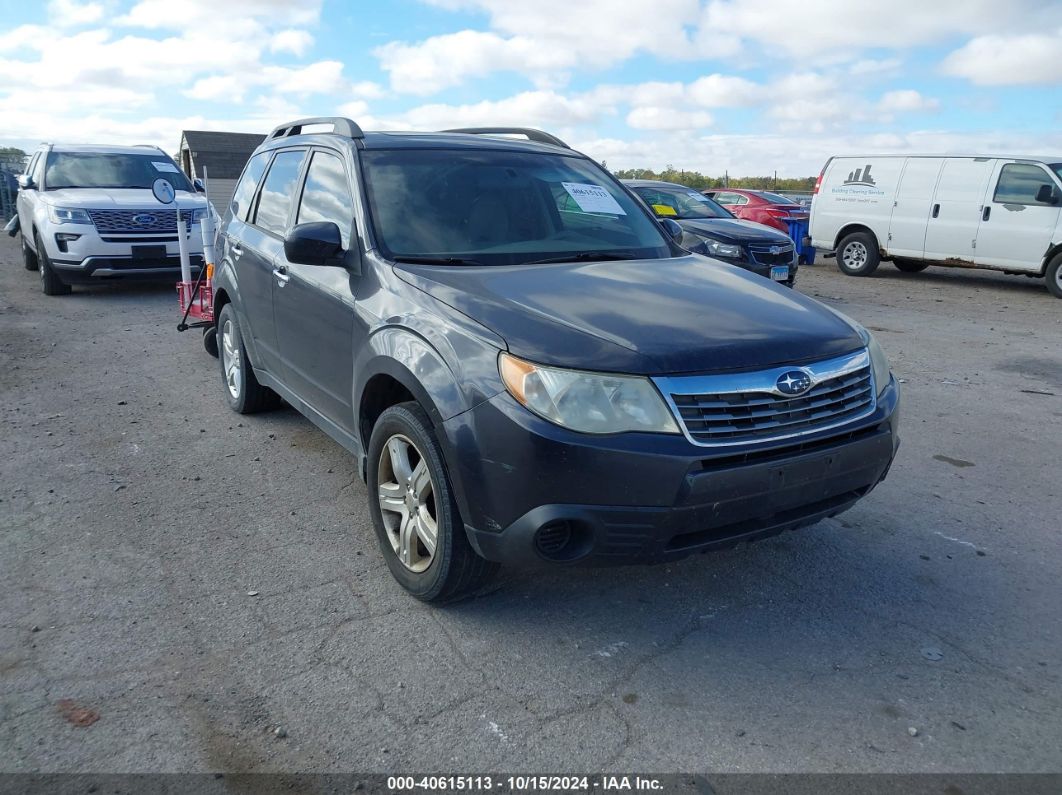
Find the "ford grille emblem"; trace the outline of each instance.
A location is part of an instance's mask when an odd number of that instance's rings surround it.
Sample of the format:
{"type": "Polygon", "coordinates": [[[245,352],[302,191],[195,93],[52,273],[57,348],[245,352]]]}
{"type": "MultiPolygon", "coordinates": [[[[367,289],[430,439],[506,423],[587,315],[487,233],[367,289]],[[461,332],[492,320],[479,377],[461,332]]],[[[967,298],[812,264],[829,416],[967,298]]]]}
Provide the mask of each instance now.
{"type": "Polygon", "coordinates": [[[781,249],[777,246],[771,246],[769,249],[769,253],[772,255],[777,255],[780,253],[781,249]]]}
{"type": "Polygon", "coordinates": [[[148,225],[154,223],[156,220],[156,216],[149,214],[138,214],[133,216],[131,220],[138,225],[148,225]]]}
{"type": "Polygon", "coordinates": [[[776,381],[776,387],[779,392],[787,396],[798,396],[808,391],[812,386],[812,378],[808,373],[802,370],[791,370],[782,374],[776,381]]]}

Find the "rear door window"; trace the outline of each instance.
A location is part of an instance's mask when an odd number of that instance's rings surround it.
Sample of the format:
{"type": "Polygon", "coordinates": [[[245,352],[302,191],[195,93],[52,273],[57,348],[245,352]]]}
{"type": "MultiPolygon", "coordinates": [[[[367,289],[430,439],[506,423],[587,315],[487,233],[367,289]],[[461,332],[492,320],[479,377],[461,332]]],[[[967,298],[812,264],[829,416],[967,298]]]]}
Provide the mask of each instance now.
{"type": "Polygon", "coordinates": [[[328,152],[317,151],[313,153],[308,170],[296,219],[296,224],[316,222],[335,222],[341,231],[343,249],[349,248],[353,214],[353,200],[342,160],[337,156],[328,152]]]}
{"type": "Polygon", "coordinates": [[[263,183],[255,214],[254,224],[264,230],[280,236],[286,234],[291,207],[297,188],[298,179],[306,150],[289,150],[280,152],[275,156],[263,183]]]}

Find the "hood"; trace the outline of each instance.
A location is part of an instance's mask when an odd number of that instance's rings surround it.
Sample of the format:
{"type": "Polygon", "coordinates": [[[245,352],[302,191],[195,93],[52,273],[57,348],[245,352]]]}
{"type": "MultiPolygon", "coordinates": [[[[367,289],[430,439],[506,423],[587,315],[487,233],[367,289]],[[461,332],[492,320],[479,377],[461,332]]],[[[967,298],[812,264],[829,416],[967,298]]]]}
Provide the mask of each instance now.
{"type": "Polygon", "coordinates": [[[503,338],[513,354],[538,363],[583,369],[650,375],[754,369],[809,362],[853,352],[864,346],[858,334],[836,314],[808,297],[743,270],[701,256],[692,255],[671,259],[490,267],[394,265],[398,276],[475,320],[503,338]]]}
{"type": "MultiPolygon", "coordinates": [[[[41,192],[42,200],[54,206],[71,207],[90,209],[162,210],[167,207],[156,200],[150,189],[130,188],[64,188],[59,190],[41,192]]],[[[199,194],[190,194],[182,191],[177,194],[176,200],[179,207],[183,209],[202,208],[207,206],[207,199],[199,194]]]]}
{"type": "Polygon", "coordinates": [[[677,221],[683,229],[697,235],[708,235],[721,242],[742,244],[761,243],[767,245],[780,245],[793,243],[788,235],[765,225],[751,221],[736,219],[690,219],[677,221]]]}

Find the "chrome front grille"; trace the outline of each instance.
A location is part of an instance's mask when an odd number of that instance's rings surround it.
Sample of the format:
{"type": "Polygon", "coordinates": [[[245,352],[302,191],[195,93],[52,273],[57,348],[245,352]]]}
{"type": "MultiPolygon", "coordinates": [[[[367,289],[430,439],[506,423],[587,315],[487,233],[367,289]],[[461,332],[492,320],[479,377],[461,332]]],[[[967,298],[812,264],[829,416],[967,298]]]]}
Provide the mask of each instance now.
{"type": "Polygon", "coordinates": [[[749,373],[659,378],[655,380],[682,424],[687,439],[699,445],[710,446],[769,441],[788,438],[840,426],[869,414],[875,409],[876,395],[869,355],[865,350],[844,357],[801,367],[785,367],[749,373]],[[795,370],[802,371],[811,378],[811,388],[797,396],[784,395],[778,388],[778,379],[795,370]]]}
{"type": "MultiPolygon", "coordinates": [[[[118,234],[148,234],[167,233],[176,234],[177,228],[175,210],[167,208],[166,209],[138,210],[87,210],[94,225],[101,233],[118,234]]],[[[186,225],[186,229],[190,229],[192,218],[192,209],[181,210],[181,216],[186,225]]]]}
{"type": "Polygon", "coordinates": [[[767,265],[784,264],[790,264],[794,256],[794,246],[790,244],[772,247],[750,246],[750,252],[755,261],[761,264],[767,265]],[[778,248],[778,253],[772,253],[770,248],[778,248]]]}

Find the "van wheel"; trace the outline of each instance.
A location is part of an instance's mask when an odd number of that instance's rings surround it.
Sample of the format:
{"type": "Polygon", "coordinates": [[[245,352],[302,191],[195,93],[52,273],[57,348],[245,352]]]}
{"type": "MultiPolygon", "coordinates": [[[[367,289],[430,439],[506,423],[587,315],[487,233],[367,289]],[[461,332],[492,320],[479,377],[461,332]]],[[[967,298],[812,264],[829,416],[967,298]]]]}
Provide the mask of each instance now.
{"type": "Polygon", "coordinates": [[[1051,294],[1058,298],[1062,298],[1062,253],[1058,253],[1050,262],[1045,272],[1045,279],[1046,285],[1051,294]]]}
{"type": "Polygon", "coordinates": [[[25,234],[20,233],[21,249],[22,256],[25,269],[29,271],[34,271],[38,270],[39,266],[38,258],[28,245],[25,234]]]}
{"type": "Polygon", "coordinates": [[[482,587],[496,571],[497,564],[483,559],[471,548],[452,492],[441,451],[426,413],[416,402],[408,402],[387,408],[377,420],[369,442],[367,482],[370,495],[370,511],[383,555],[393,576],[404,589],[417,599],[427,602],[453,601],[482,587]]]}
{"type": "Polygon", "coordinates": [[[924,261],[910,260],[894,260],[893,265],[899,270],[906,273],[913,273],[920,272],[929,267],[929,263],[924,261]]]}
{"type": "Polygon", "coordinates": [[[52,268],[46,251],[39,236],[35,234],[35,242],[37,250],[38,267],[42,290],[45,295],[52,296],[66,295],[71,293],[71,286],[61,281],[52,268]]]}
{"type": "Polygon", "coordinates": [[[240,414],[251,414],[275,408],[280,404],[280,398],[276,393],[259,383],[253,371],[243,342],[236,315],[231,304],[226,304],[222,310],[218,323],[220,331],[219,360],[225,391],[225,395],[230,408],[240,414]]]}
{"type": "Polygon", "coordinates": [[[867,276],[872,274],[879,265],[880,259],[877,243],[871,234],[864,232],[854,232],[844,237],[839,244],[836,255],[838,267],[843,273],[853,276],[867,276]]]}

